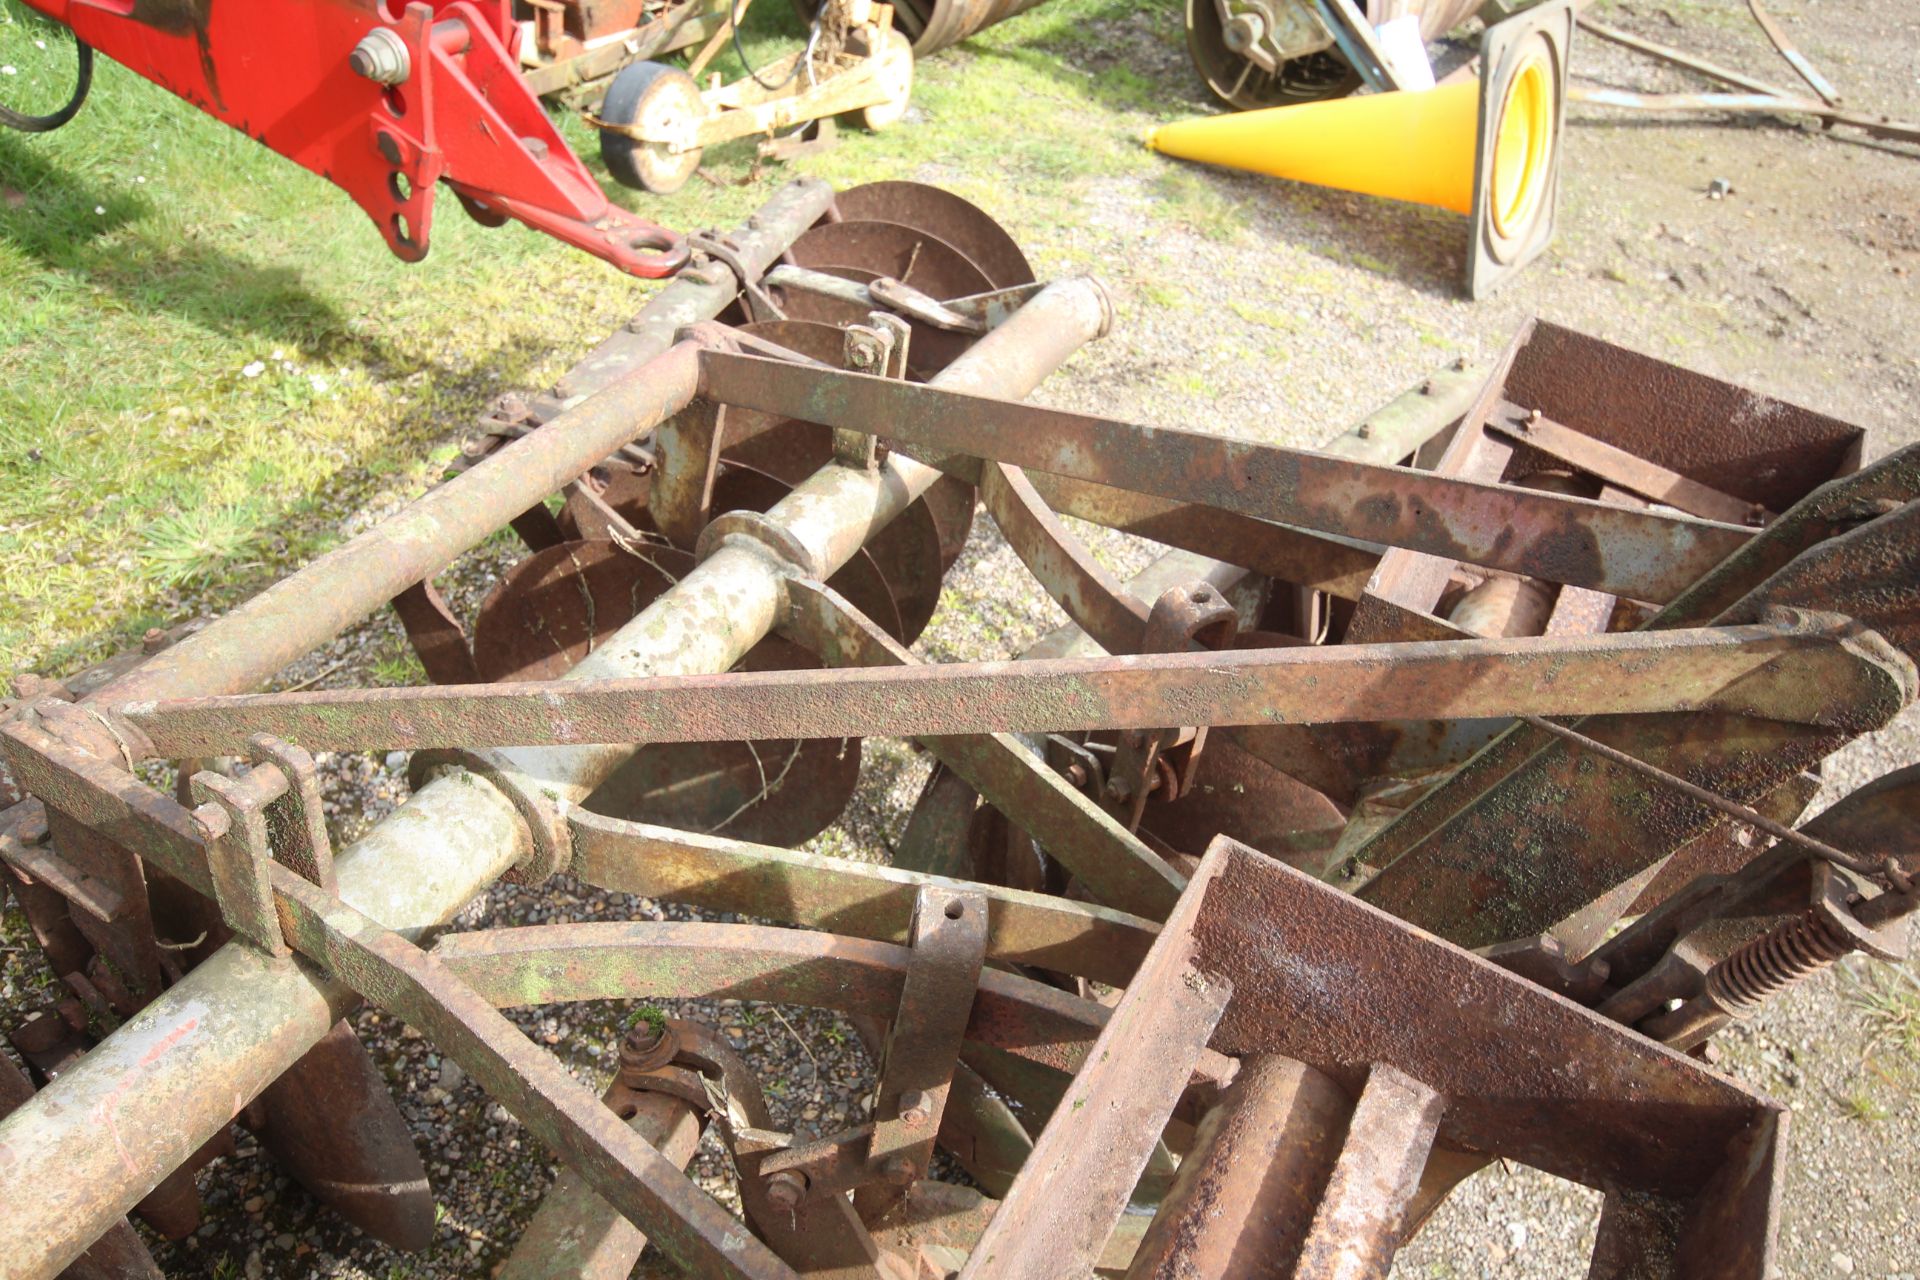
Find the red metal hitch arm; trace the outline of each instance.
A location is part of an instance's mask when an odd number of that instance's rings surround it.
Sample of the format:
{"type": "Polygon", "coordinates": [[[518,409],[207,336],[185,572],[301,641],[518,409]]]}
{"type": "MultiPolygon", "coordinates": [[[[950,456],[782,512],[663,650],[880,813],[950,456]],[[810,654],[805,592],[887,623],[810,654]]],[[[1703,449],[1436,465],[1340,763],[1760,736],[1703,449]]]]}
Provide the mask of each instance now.
{"type": "Polygon", "coordinates": [[[561,136],[519,74],[514,49],[520,35],[507,0],[435,0],[402,5],[374,0],[25,0],[31,6],[72,28],[80,40],[344,189],[367,212],[398,257],[415,262],[428,252],[436,184],[444,180],[476,219],[492,226],[512,217],[638,276],[656,279],[677,272],[689,255],[681,236],[612,205],[561,136]]]}

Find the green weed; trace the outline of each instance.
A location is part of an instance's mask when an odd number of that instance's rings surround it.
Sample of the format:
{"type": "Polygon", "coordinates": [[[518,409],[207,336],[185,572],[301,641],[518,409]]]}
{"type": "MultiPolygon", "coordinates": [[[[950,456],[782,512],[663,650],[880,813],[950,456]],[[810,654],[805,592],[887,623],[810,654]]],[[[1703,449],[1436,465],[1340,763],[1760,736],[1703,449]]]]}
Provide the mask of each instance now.
{"type": "Polygon", "coordinates": [[[381,686],[396,687],[420,685],[427,683],[424,668],[417,657],[410,648],[395,648],[381,653],[375,660],[370,671],[374,683],[381,686]]]}
{"type": "Polygon", "coordinates": [[[1304,321],[1295,314],[1272,307],[1262,307],[1236,300],[1230,300],[1227,305],[1232,312],[1249,323],[1284,333],[1302,332],[1306,326],[1304,321]]]}
{"type": "Polygon", "coordinates": [[[1843,963],[1836,971],[1846,1001],[1863,1012],[1870,1024],[1873,1048],[1889,1048],[1910,1058],[1920,1059],[1920,980],[1904,965],[1875,963],[1857,966],[1843,963]]]}
{"type": "Polygon", "coordinates": [[[139,566],[143,575],[163,586],[178,587],[209,580],[231,561],[239,559],[258,536],[253,514],[240,507],[206,507],[186,510],[157,519],[144,531],[145,551],[139,566]]]}
{"type": "Polygon", "coordinates": [[[1843,1115],[1850,1119],[1867,1123],[1876,1123],[1887,1119],[1890,1113],[1883,1107],[1865,1094],[1854,1094],[1837,1098],[1837,1100],[1843,1115]]]}

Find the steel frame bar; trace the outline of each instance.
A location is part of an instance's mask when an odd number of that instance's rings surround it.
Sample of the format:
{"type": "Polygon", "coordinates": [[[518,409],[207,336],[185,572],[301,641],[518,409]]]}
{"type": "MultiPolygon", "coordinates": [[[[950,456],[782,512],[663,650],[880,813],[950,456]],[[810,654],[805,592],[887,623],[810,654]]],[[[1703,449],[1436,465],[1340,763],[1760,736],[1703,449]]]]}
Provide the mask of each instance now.
{"type": "MultiPolygon", "coordinates": [[[[647,1237],[570,1168],[564,1168],[519,1236],[506,1263],[494,1273],[493,1280],[627,1280],[647,1242],[647,1237]]],[[[684,1170],[695,1155],[702,1132],[701,1122],[687,1102],[665,1094],[646,1094],[635,1100],[635,1113],[627,1122],[643,1140],[684,1170]]]]}
{"type": "MultiPolygon", "coordinates": [[[[1582,955],[1601,941],[1612,920],[1587,908],[1726,820],[1716,809],[1668,791],[1653,805],[1629,803],[1626,796],[1646,791],[1644,778],[1523,724],[1501,736],[1360,850],[1357,857],[1381,869],[1358,891],[1365,900],[1463,945],[1485,945],[1557,929],[1571,954],[1582,955]],[[1578,805],[1551,798],[1579,779],[1578,805]]],[[[1849,693],[1845,717],[1822,728],[1777,717],[1765,723],[1725,720],[1709,735],[1689,717],[1599,718],[1570,726],[1584,735],[1749,807],[1856,735],[1883,724],[1914,699],[1919,681],[1911,654],[1920,651],[1920,577],[1914,565],[1920,502],[1913,502],[1818,545],[1752,588],[1717,620],[1739,623],[1768,607],[1820,607],[1854,619],[1876,675],[1849,693]]],[[[1781,691],[1785,697],[1827,698],[1839,691],[1816,687],[1781,691]]]]}
{"type": "Polygon", "coordinates": [[[662,354],[625,379],[618,381],[421,497],[400,513],[339,547],[141,665],[95,697],[126,698],[228,692],[254,686],[418,582],[433,575],[616,450],[649,431],[694,400],[697,361],[693,344],[683,344],[662,354]]]}
{"type": "Polygon", "coordinates": [[[1817,69],[1806,56],[1790,39],[1759,0],[1748,0],[1749,10],[1775,48],[1802,79],[1830,106],[1838,105],[1842,99],[1838,91],[1817,69]]]}
{"type": "Polygon", "coordinates": [[[267,862],[275,899],[296,948],[339,980],[421,1030],[468,1071],[490,1093],[689,1274],[755,1280],[788,1280],[794,1273],[722,1206],[696,1187],[681,1169],[626,1125],[554,1057],[528,1040],[522,1031],[456,977],[437,957],[277,865],[267,862]]]}
{"type": "Polygon", "coordinates": [[[1201,1057],[1232,996],[1233,983],[1199,970],[1190,934],[1156,944],[1129,991],[1152,992],[1151,998],[1122,998],[1090,1052],[1091,1061],[1108,1066],[1078,1073],[1038,1139],[1019,1180],[995,1213],[961,1272],[961,1280],[1041,1280],[1091,1273],[1179,1098],[1179,1087],[1201,1057]]]}
{"type": "Polygon", "coordinates": [[[1641,94],[1595,86],[1573,85],[1568,88],[1568,101],[1630,110],[1659,111],[1727,112],[1737,114],[1810,115],[1826,122],[1860,129],[1873,137],[1901,142],[1920,142],[1920,123],[1829,106],[1816,98],[1792,95],[1721,93],[1641,94]]]}
{"type": "Polygon", "coordinates": [[[1447,1101],[1437,1091],[1384,1063],[1371,1068],[1352,1111],[1347,1134],[1301,1251],[1299,1269],[1302,1276],[1386,1277],[1400,1243],[1409,1205],[1430,1155],[1447,1101]]]}
{"type": "Polygon", "coordinates": [[[1796,706],[1782,698],[1753,702],[1746,680],[1767,668],[1772,692],[1857,686],[1854,670],[1868,658],[1844,644],[1849,627],[1810,619],[1789,623],[1631,633],[1125,655],[1108,658],[929,664],[839,671],[828,681],[809,671],[740,672],[727,675],[525,682],[247,695],[118,705],[114,712],[145,735],[158,755],[176,758],[219,755],[261,732],[316,750],[415,749],[454,746],[521,746],[1076,731],[1163,725],[1221,726],[1391,720],[1723,711],[1823,724],[1836,712],[1822,699],[1796,706]]]}
{"type": "Polygon", "coordinates": [[[963,479],[975,480],[987,460],[1180,501],[1203,503],[1254,517],[1418,551],[1491,568],[1655,602],[1667,601],[1750,539],[1753,530],[1677,515],[1633,510],[1549,493],[1447,478],[1179,429],[1148,427],[1034,406],[984,403],[977,397],[845,372],[802,369],[749,355],[711,351],[701,355],[701,394],[723,403],[885,436],[895,445],[925,456],[963,479]]]}
{"type": "Polygon", "coordinates": [[[1123,583],[1098,563],[1068,531],[1021,470],[999,463],[984,463],[980,471],[979,500],[1019,558],[1050,598],[1057,602],[1074,622],[1104,641],[1111,652],[1137,652],[1147,627],[1150,603],[1134,598],[1123,583]]]}
{"type": "MultiPolygon", "coordinates": [[[[324,1035],[356,999],[354,993],[293,960],[266,961],[242,945],[230,944],[169,989],[31,1100],[0,1121],[0,1202],[9,1206],[0,1239],[7,1279],[51,1277],[324,1035]],[[49,1162],[69,1174],[50,1188],[43,1173],[49,1162]],[[110,1117],[117,1142],[98,1141],[110,1117]]],[[[438,924],[530,853],[527,818],[496,784],[463,769],[429,783],[335,863],[342,902],[403,935],[438,924]]],[[[785,569],[761,549],[725,545],[576,669],[583,677],[727,669],[774,626],[785,569]]],[[[383,541],[357,540],[306,569],[201,634],[201,645],[152,674],[127,676],[115,693],[158,694],[250,685],[285,662],[279,655],[323,628],[293,616],[309,606],[342,618],[372,591],[337,581],[383,541]]],[[[1077,278],[1051,285],[939,375],[945,384],[980,394],[1023,396],[1079,346],[1105,332],[1111,315],[1102,290],[1077,278]]],[[[895,455],[870,472],[828,465],[768,514],[825,566],[836,567],[937,480],[940,473],[895,455]]],[[[544,794],[575,804],[630,754],[630,748],[555,748],[518,753],[508,760],[544,794]]],[[[670,353],[632,372],[609,393],[615,400],[647,387],[658,411],[682,403],[675,377],[655,378],[652,364],[685,358],[670,353]]],[[[438,568],[460,548],[436,520],[414,520],[399,518],[434,549],[414,566],[438,568]]],[[[561,467],[537,462],[530,470],[556,487],[599,459],[561,467]]],[[[476,471],[519,495],[513,460],[476,471]]],[[[623,423],[606,452],[631,438],[637,414],[623,423]]],[[[388,568],[376,561],[371,572],[386,595],[388,568]]],[[[494,516],[520,500],[490,504],[494,516]]],[[[542,491],[499,521],[545,497],[542,491]]],[[[429,494],[430,512],[446,505],[429,494]]]]}
{"type": "MultiPolygon", "coordinates": [[[[1044,845],[1106,905],[1158,920],[1171,910],[1186,879],[1095,802],[1074,787],[1012,733],[992,733],[924,736],[916,739],[992,804],[1044,845]]],[[[925,669],[910,652],[828,587],[799,578],[790,582],[782,631],[835,667],[925,669]]]]}
{"type": "Polygon", "coordinates": [[[1171,502],[1126,490],[1035,472],[1024,477],[1052,511],[1245,568],[1274,579],[1348,600],[1359,600],[1385,547],[1317,533],[1200,504],[1171,502]]]}
{"type": "Polygon", "coordinates": [[[1697,517],[1731,523],[1744,523],[1757,512],[1754,504],[1736,498],[1544,416],[1531,415],[1506,402],[1487,422],[1487,428],[1565,461],[1581,471],[1653,501],[1664,503],[1697,517]]]}
{"type": "Polygon", "coordinates": [[[866,1157],[884,1177],[886,1185],[857,1188],[854,1201],[864,1217],[876,1217],[899,1200],[908,1185],[927,1173],[986,953],[988,917],[985,894],[973,887],[919,887],[911,929],[909,966],[902,985],[902,996],[887,1029],[872,1106],[872,1128],[866,1157]]]}
{"type": "MultiPolygon", "coordinates": [[[[1825,483],[1768,525],[1748,545],[1672,602],[1648,624],[1647,630],[1705,625],[1717,619],[1797,557],[1883,513],[1920,497],[1920,447],[1909,446],[1883,457],[1858,472],[1825,483]]],[[[1504,774],[1551,744],[1546,734],[1518,724],[1366,844],[1360,859],[1380,868],[1389,865],[1466,810],[1498,784],[1504,774]]]]}
{"type": "Polygon", "coordinates": [[[622,892],[878,941],[905,944],[916,894],[923,886],[985,894],[988,912],[987,956],[990,960],[1074,974],[1118,986],[1126,985],[1158,930],[1152,921],[1097,905],[1055,896],[642,824],[577,811],[571,814],[576,859],[572,873],[590,884],[622,892]]]}
{"type": "MultiPolygon", "coordinates": [[[[618,999],[697,998],[796,1004],[885,1020],[896,1011],[910,958],[907,947],[802,930],[759,926],[641,921],[524,927],[442,936],[431,952],[463,982],[496,1007],[618,999]]],[[[983,969],[966,1032],[966,1040],[1000,1050],[1023,1063],[1063,1077],[1080,1069],[1111,1012],[1106,1006],[1002,969],[983,969]]],[[[1234,1073],[1230,1061],[1207,1053],[1194,1066],[1193,1083],[1222,1087],[1234,1073]]]]}

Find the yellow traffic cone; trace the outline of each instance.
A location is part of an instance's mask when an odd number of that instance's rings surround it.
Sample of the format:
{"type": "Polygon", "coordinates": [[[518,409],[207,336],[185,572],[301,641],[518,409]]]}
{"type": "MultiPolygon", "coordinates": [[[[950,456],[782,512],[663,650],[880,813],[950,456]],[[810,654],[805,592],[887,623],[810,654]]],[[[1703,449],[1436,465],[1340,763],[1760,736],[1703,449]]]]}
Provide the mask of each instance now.
{"type": "Polygon", "coordinates": [[[1471,212],[1479,84],[1472,81],[1419,92],[1384,93],[1188,120],[1149,129],[1143,139],[1150,149],[1175,157],[1376,196],[1415,201],[1467,214],[1471,212]]]}
{"type": "Polygon", "coordinates": [[[1468,291],[1476,298],[1539,252],[1551,238],[1557,185],[1556,157],[1568,45],[1573,25],[1569,0],[1546,0],[1490,27],[1482,43],[1481,78],[1415,92],[1392,92],[1188,120],[1148,129],[1142,139],[1149,148],[1171,156],[1344,190],[1441,207],[1474,218],[1474,247],[1468,262],[1468,291]]]}

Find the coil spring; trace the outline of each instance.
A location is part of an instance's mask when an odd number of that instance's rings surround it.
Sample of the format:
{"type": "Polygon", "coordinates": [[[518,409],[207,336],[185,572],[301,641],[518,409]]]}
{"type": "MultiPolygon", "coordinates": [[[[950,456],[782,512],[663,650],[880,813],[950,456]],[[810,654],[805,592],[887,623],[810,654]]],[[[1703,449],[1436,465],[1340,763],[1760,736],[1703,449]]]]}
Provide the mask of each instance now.
{"type": "Polygon", "coordinates": [[[1731,1015],[1744,1017],[1768,998],[1854,950],[1854,943],[1812,908],[1805,913],[1744,945],[1715,966],[1706,977],[1708,995],[1731,1015]]]}

